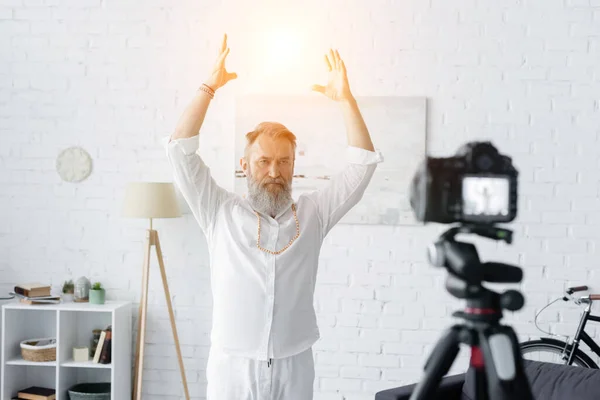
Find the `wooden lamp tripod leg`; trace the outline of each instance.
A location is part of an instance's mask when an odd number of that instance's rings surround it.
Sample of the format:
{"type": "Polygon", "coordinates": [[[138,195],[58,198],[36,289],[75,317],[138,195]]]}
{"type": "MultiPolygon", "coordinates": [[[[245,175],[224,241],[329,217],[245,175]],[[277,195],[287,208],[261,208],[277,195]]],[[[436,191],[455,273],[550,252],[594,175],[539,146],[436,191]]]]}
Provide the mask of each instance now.
{"type": "Polygon", "coordinates": [[[143,373],[143,366],[145,341],[146,319],[147,311],[148,289],[150,254],[152,242],[152,235],[150,230],[148,230],[146,236],[144,252],[144,258],[142,282],[142,288],[139,311],[138,318],[138,327],[135,362],[133,398],[135,400],[141,400],[143,373]]]}
{"type": "Polygon", "coordinates": [[[169,313],[171,326],[176,348],[182,380],[184,386],[185,396],[186,400],[190,399],[182,356],[180,346],[171,300],[170,292],[168,287],[167,278],[164,266],[160,244],[157,231],[153,231],[154,237],[154,242],[156,249],[162,280],[164,290],[169,313]]]}

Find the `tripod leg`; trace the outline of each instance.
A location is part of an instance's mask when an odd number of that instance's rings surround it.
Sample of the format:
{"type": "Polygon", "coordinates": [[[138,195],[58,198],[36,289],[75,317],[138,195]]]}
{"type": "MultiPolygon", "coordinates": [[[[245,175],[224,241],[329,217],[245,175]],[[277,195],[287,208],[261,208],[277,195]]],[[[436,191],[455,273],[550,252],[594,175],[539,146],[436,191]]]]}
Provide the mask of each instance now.
{"type": "Polygon", "coordinates": [[[145,246],[142,285],[142,290],[140,302],[140,307],[139,324],[137,351],[135,370],[134,393],[134,400],[141,400],[142,396],[143,367],[144,359],[145,337],[148,293],[149,267],[150,262],[151,240],[151,235],[150,231],[147,231],[145,246]]]}
{"type": "Polygon", "coordinates": [[[457,325],[449,329],[437,343],[430,355],[425,365],[423,379],[417,385],[409,400],[430,400],[436,392],[442,378],[448,371],[455,359],[459,351],[459,338],[462,327],[457,325]]]}
{"type": "Polygon", "coordinates": [[[534,399],[527,377],[524,370],[522,355],[518,344],[518,340],[513,330],[508,326],[503,326],[497,325],[480,332],[479,342],[483,353],[489,396],[489,400],[510,400],[515,399],[530,400],[534,399]]]}
{"type": "Polygon", "coordinates": [[[178,359],[180,371],[184,387],[185,395],[186,400],[190,399],[187,383],[185,371],[183,363],[177,331],[168,285],[160,244],[158,237],[158,232],[154,231],[156,250],[161,273],[162,281],[168,307],[172,331],[174,338],[178,359]]]}

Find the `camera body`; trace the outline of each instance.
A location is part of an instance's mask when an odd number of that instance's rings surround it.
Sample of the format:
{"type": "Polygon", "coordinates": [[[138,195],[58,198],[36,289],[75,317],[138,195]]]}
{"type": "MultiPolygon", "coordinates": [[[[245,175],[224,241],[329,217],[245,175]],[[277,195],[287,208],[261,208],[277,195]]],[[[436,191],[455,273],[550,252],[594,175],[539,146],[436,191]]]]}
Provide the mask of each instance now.
{"type": "Polygon", "coordinates": [[[459,148],[454,156],[445,158],[427,157],[421,162],[411,182],[410,195],[410,203],[417,220],[424,222],[485,224],[504,223],[514,220],[517,214],[517,182],[518,172],[513,165],[510,157],[500,154],[490,141],[484,142],[469,142],[459,148]]]}

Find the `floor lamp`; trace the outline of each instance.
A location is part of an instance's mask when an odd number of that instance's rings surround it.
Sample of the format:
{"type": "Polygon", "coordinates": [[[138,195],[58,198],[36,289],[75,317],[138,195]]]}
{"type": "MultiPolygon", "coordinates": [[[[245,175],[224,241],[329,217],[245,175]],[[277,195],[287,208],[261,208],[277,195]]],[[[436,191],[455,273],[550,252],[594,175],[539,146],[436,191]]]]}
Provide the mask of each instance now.
{"type": "Polygon", "coordinates": [[[133,400],[142,400],[142,387],[147,307],[150,258],[152,247],[156,249],[157,256],[170,319],[171,326],[178,358],[180,371],[184,387],[186,400],[190,399],[175,321],[162,255],[158,234],[152,227],[152,219],[157,218],[173,218],[180,217],[181,213],[179,208],[172,183],[144,182],[137,182],[128,184],[126,191],[123,212],[123,217],[150,219],[150,227],[146,233],[144,248],[144,259],[142,275],[142,289],[139,310],[133,388],[133,400]]]}

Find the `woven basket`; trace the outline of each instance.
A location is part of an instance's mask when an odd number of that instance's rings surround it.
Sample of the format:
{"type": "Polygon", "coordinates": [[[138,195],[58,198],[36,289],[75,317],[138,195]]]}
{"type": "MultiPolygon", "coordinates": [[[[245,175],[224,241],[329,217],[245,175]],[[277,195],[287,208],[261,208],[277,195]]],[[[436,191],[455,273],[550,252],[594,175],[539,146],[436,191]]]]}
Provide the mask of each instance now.
{"type": "Polygon", "coordinates": [[[38,339],[30,339],[20,342],[21,353],[24,360],[29,361],[39,362],[56,361],[56,350],[57,344],[55,338],[40,338],[38,339]]]}
{"type": "Polygon", "coordinates": [[[68,392],[70,400],[111,400],[111,382],[102,382],[100,383],[85,383],[77,384],[69,389],[68,392]]]}

